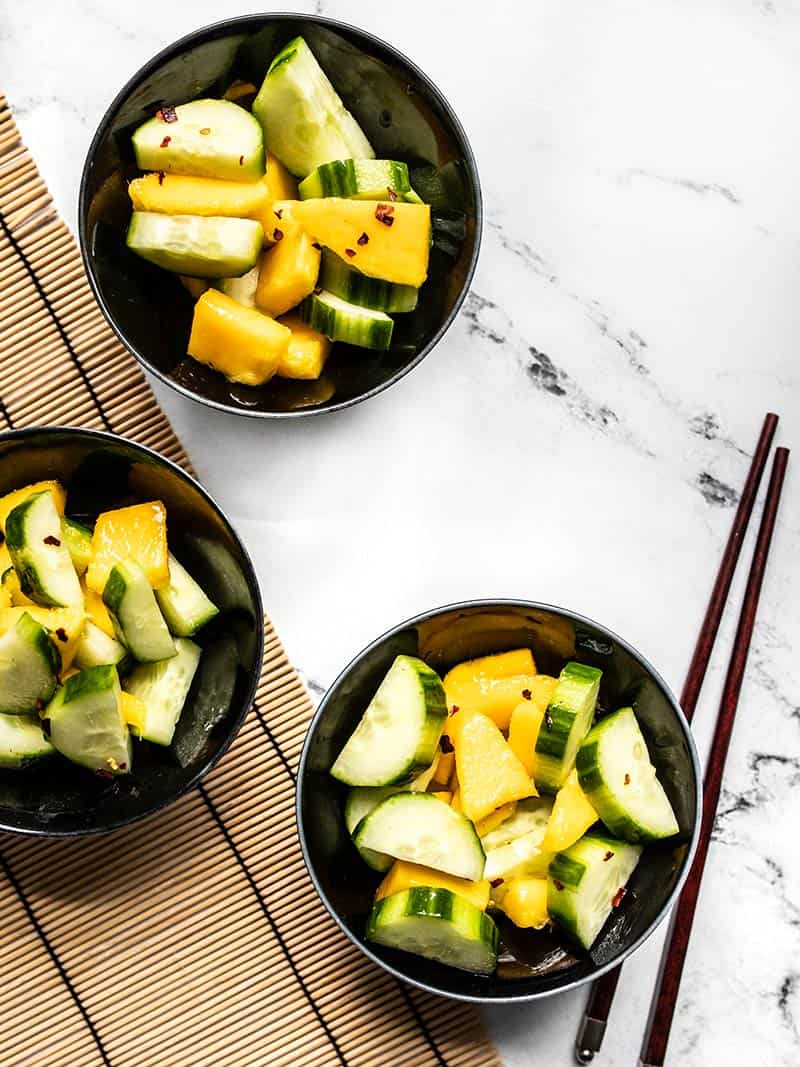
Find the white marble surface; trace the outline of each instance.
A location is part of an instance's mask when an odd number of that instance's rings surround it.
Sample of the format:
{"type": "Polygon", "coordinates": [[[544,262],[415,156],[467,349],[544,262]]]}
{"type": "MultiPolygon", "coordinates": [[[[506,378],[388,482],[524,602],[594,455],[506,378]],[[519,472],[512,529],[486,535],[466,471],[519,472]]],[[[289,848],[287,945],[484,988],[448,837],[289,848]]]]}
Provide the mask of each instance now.
{"type": "MultiPolygon", "coordinates": [[[[323,0],[323,12],[375,31],[414,58],[449,96],[472,139],[488,210],[482,257],[466,308],[437,351],[398,386],[364,405],[331,417],[274,426],[210,413],[163,388],[157,390],[207,485],[232,517],[255,557],[267,604],[292,657],[319,692],[356,650],[389,625],[432,605],[479,595],[530,597],[566,604],[607,623],[643,649],[678,689],[763,412],[781,412],[780,439],[791,446],[800,414],[800,237],[797,99],[800,88],[800,8],[795,0],[663,0],[658,4],[586,0],[493,2],[491,23],[471,16],[465,3],[408,0],[390,14],[363,0],[323,0]]],[[[800,672],[793,652],[800,630],[800,508],[795,471],[790,476],[726,779],[726,791],[682,991],[668,1062],[693,1067],[755,1063],[786,1067],[800,1063],[800,672]]],[[[0,81],[60,209],[73,226],[80,167],[94,127],[120,84],[155,51],[192,28],[260,6],[217,0],[174,5],[155,0],[20,4],[0,3],[0,81]]],[[[577,992],[536,1006],[491,1012],[490,1023],[508,1067],[559,1067],[571,1063],[571,1045],[585,995],[577,992]]],[[[655,937],[626,968],[602,1063],[614,1067],[634,1064],[660,945],[655,937]]],[[[721,681],[723,657],[718,654],[697,715],[697,738],[705,751],[721,681]]]]}

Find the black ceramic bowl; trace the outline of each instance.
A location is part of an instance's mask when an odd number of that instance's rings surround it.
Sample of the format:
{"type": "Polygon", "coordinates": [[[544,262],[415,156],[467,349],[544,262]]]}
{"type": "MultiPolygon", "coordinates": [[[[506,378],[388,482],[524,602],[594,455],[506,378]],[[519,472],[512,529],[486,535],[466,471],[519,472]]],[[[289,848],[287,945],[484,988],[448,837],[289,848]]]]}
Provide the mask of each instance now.
{"type": "Polygon", "coordinates": [[[262,14],[232,19],[198,30],[162,51],[135,74],[110,105],[90,146],[81,181],[79,207],[80,243],[88,275],[100,306],[123,343],[148,370],[185,395],[215,408],[256,417],[280,417],[336,410],[374,395],[401,378],[432,349],[451,323],[466,294],[477,260],[481,230],[481,196],[474,159],[462,127],[443,95],[423,73],[396,50],[368,33],[326,18],[289,14],[262,14]],[[218,95],[237,77],[260,85],[271,60],[284,43],[302,33],[347,106],[354,113],[379,156],[408,162],[412,180],[432,206],[434,236],[429,275],[415,312],[397,316],[392,347],[387,352],[373,352],[336,344],[318,382],[292,382],[276,379],[259,389],[237,385],[185,355],[193,309],[191,298],[175,277],[127,251],[125,233],[131,210],[125,182],[137,173],[131,150],[131,132],[163,104],[179,104],[204,95],[218,95]]]}
{"type": "Polygon", "coordinates": [[[665,682],[650,664],[626,642],[602,626],[565,609],[532,602],[503,600],[467,602],[429,611],[389,631],[360,653],[343,671],[326,694],[309,729],[301,759],[297,799],[298,825],[305,861],[321,898],[342,929],[368,956],[391,973],[435,994],[488,1003],[536,999],[583,984],[618,964],[641,945],[663,919],[687,875],[700,827],[700,773],[696,751],[686,720],[665,682]],[[679,840],[648,847],[629,884],[629,891],[588,954],[556,934],[521,930],[498,917],[504,951],[496,974],[485,979],[422,958],[365,942],[364,931],[372,896],[381,876],[363,864],[345,829],[342,808],[346,789],[327,773],[396,654],[419,655],[441,674],[461,660],[520,647],[532,647],[539,670],[556,675],[569,658],[603,669],[599,705],[608,710],[633,705],[653,759],[681,826],[679,840]]]}
{"type": "MultiPolygon", "coordinates": [[[[204,647],[232,635],[238,651],[232,699],[226,715],[211,733],[202,756],[182,767],[168,748],[134,740],[133,773],[107,781],[58,757],[23,771],[0,769],[0,829],[40,835],[76,835],[112,830],[160,810],[198,782],[217,761],[234,738],[252,702],[259,675],[263,644],[263,616],[258,583],[247,552],[223,513],[199,484],[173,463],[147,448],[113,435],[89,430],[58,427],[15,431],[0,435],[0,494],[40,479],[59,479],[68,489],[67,514],[93,519],[101,510],[159,498],[167,508],[170,546],[220,607],[220,615],[195,638],[204,647]]],[[[181,719],[193,717],[196,688],[191,689],[181,719]]]]}

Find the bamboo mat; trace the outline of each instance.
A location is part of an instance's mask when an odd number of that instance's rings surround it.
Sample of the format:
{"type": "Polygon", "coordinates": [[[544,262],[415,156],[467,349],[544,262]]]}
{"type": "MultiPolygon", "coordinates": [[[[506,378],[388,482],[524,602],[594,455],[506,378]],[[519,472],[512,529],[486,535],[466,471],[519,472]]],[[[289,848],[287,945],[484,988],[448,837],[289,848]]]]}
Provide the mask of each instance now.
{"type": "MultiPolygon", "coordinates": [[[[237,740],[203,784],[162,813],[128,829],[97,838],[40,840],[0,833],[0,1065],[50,1067],[184,1067],[292,1065],[498,1067],[499,1061],[470,1006],[426,996],[395,981],[364,958],[335,927],[311,888],[294,829],[294,788],[300,748],[313,706],[268,620],[263,672],[255,706],[237,740]]],[[[74,240],[60,219],[36,166],[22,143],[5,99],[0,95],[0,429],[53,423],[110,430],[142,442],[188,468],[188,459],[133,359],[122,349],[93,301],[74,240]]]]}

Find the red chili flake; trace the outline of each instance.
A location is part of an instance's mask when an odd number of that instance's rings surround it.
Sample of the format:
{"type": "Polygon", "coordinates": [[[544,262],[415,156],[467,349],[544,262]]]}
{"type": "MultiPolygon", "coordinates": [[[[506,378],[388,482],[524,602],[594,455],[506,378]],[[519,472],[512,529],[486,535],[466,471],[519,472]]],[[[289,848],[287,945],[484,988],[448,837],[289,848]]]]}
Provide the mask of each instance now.
{"type": "Polygon", "coordinates": [[[609,850],[605,854],[603,860],[605,862],[609,861],[614,856],[614,852],[609,850]]]}
{"type": "Polygon", "coordinates": [[[238,162],[241,167],[243,164],[243,155],[240,155],[238,162]]]}
{"type": "Polygon", "coordinates": [[[48,535],[43,539],[45,544],[58,547],[61,545],[61,540],[53,535],[48,535]]]}
{"type": "Polygon", "coordinates": [[[545,726],[548,731],[552,729],[553,725],[553,719],[549,709],[545,711],[544,722],[545,726]]]}
{"type": "Polygon", "coordinates": [[[453,704],[450,710],[451,715],[456,713],[460,710],[458,705],[454,704],[453,704]]]}
{"type": "Polygon", "coordinates": [[[398,199],[398,195],[391,187],[387,187],[387,195],[390,201],[394,202],[398,199]]]}
{"type": "Polygon", "coordinates": [[[283,209],[274,209],[274,213],[275,215],[278,219],[282,219],[283,211],[283,209]]]}
{"type": "Polygon", "coordinates": [[[626,888],[623,886],[618,889],[611,902],[613,908],[617,908],[621,903],[627,892],[626,888]]]}
{"type": "Polygon", "coordinates": [[[555,887],[558,891],[562,891],[564,888],[564,884],[559,881],[555,879],[554,878],[553,883],[555,887]]]}
{"type": "Polygon", "coordinates": [[[439,746],[443,753],[451,753],[454,749],[453,745],[448,735],[444,734],[440,737],[439,746]]]}
{"type": "Polygon", "coordinates": [[[625,785],[629,785],[631,780],[630,776],[627,772],[624,777],[624,783],[625,785]]]}
{"type": "Polygon", "coordinates": [[[527,689],[523,689],[521,695],[525,700],[530,701],[532,698],[531,690],[526,688],[527,689]]]}
{"type": "Polygon", "coordinates": [[[501,877],[496,878],[490,881],[490,885],[492,888],[496,888],[503,884],[505,880],[501,877]]]}
{"type": "Polygon", "coordinates": [[[158,175],[158,184],[162,186],[165,176],[165,172],[159,170],[158,175]]]}
{"type": "Polygon", "coordinates": [[[322,245],[317,242],[312,242],[312,247],[317,250],[320,251],[322,250],[322,245]]]}
{"type": "Polygon", "coordinates": [[[211,133],[211,129],[207,127],[199,129],[199,133],[202,135],[207,135],[211,133]]]}
{"type": "Polygon", "coordinates": [[[349,248],[345,248],[345,253],[349,258],[353,258],[356,254],[355,250],[349,248]]]}
{"type": "Polygon", "coordinates": [[[358,245],[362,246],[366,245],[369,241],[369,237],[366,232],[362,232],[357,241],[358,245]]]}
{"type": "Polygon", "coordinates": [[[68,636],[66,630],[62,627],[58,627],[55,632],[58,639],[63,643],[68,643],[68,636]]]}
{"type": "Polygon", "coordinates": [[[394,207],[390,204],[379,203],[376,207],[375,212],[375,218],[380,222],[388,226],[393,225],[394,219],[394,207]]]}
{"type": "Polygon", "coordinates": [[[170,105],[166,105],[157,111],[156,116],[158,119],[167,123],[172,123],[178,121],[178,117],[175,108],[170,105]]]}
{"type": "Polygon", "coordinates": [[[169,135],[165,135],[160,144],[160,148],[167,148],[172,138],[169,135]]]}
{"type": "Polygon", "coordinates": [[[127,769],[127,764],[126,762],[122,762],[118,764],[118,768],[123,771],[127,769]]]}
{"type": "Polygon", "coordinates": [[[282,240],[284,235],[282,230],[276,227],[273,231],[272,237],[275,242],[282,240]]]}

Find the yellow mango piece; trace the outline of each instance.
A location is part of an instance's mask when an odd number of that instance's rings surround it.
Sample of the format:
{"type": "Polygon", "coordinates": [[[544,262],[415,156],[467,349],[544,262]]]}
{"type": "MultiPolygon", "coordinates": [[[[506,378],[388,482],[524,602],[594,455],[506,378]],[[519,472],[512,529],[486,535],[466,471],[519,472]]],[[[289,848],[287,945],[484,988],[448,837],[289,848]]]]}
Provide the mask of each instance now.
{"type": "Polygon", "coordinates": [[[455,754],[453,750],[448,752],[441,752],[435,773],[433,778],[433,782],[448,787],[455,767],[455,754]]]}
{"type": "Polygon", "coordinates": [[[125,721],[136,733],[140,734],[144,727],[147,711],[147,706],[141,698],[135,695],[122,690],[120,693],[120,710],[125,721]]]}
{"type": "Polygon", "coordinates": [[[277,372],[278,376],[291,379],[315,379],[320,376],[331,348],[332,343],[328,338],[305,323],[299,314],[293,313],[281,317],[277,321],[291,330],[291,336],[287,350],[279,364],[277,372]]]}
{"type": "Polygon", "coordinates": [[[463,812],[461,801],[460,791],[457,786],[451,793],[451,798],[450,805],[455,811],[464,813],[463,812]]]}
{"type": "Polygon", "coordinates": [[[433,791],[433,795],[438,799],[449,805],[452,799],[452,793],[448,791],[433,791]]]}
{"type": "Polygon", "coordinates": [[[500,825],[513,814],[516,809],[516,802],[514,801],[503,805],[478,822],[475,827],[479,837],[482,837],[500,825]]]}
{"type": "Polygon", "coordinates": [[[282,216],[271,231],[264,225],[265,233],[275,239],[273,246],[264,253],[260,263],[258,284],[255,297],[257,306],[265,313],[274,317],[282,316],[297,305],[315,289],[319,273],[321,254],[312,237],[296,224],[289,208],[280,209],[282,216]]]}
{"type": "Polygon", "coordinates": [[[537,794],[530,777],[493,720],[485,715],[464,708],[450,717],[450,733],[455,749],[461,804],[464,814],[474,822],[479,822],[502,805],[537,794]]]}
{"type": "Polygon", "coordinates": [[[490,887],[488,880],[472,882],[410,862],[398,860],[391,867],[377,889],[375,897],[376,901],[414,887],[422,886],[447,889],[463,897],[482,910],[488,906],[490,887]]]}
{"type": "Polygon", "coordinates": [[[86,585],[85,576],[80,580],[84,596],[84,606],[86,617],[92,621],[96,626],[109,636],[116,639],[116,634],[108,611],[100,595],[86,585]]]}
{"type": "Polygon", "coordinates": [[[144,503],[105,512],[98,517],[92,537],[92,559],[86,572],[85,579],[87,587],[98,594],[102,593],[112,567],[117,563],[130,558],[141,566],[153,588],[161,588],[169,583],[166,510],[161,500],[144,503]]]}
{"type": "Polygon", "coordinates": [[[61,655],[62,670],[65,670],[72,664],[78,642],[83,631],[85,617],[83,612],[74,608],[50,608],[35,605],[31,606],[11,606],[0,610],[0,635],[15,626],[22,614],[27,612],[36,622],[48,629],[51,639],[61,655]]]}
{"type": "Polygon", "coordinates": [[[11,604],[16,606],[33,605],[37,604],[22,591],[18,575],[15,570],[12,568],[6,571],[3,577],[3,587],[9,594],[11,604]]]}
{"type": "Polygon", "coordinates": [[[492,718],[504,732],[508,729],[512,710],[523,698],[523,694],[530,692],[537,676],[535,663],[530,649],[521,649],[484,657],[456,665],[445,675],[444,682],[448,707],[466,708],[478,711],[492,718]]]}
{"type": "Polygon", "coordinates": [[[542,846],[543,851],[556,853],[567,849],[584,835],[587,830],[598,820],[599,816],[579,785],[577,772],[574,768],[556,794],[551,814],[548,821],[542,846]]]}
{"type": "Polygon", "coordinates": [[[5,585],[0,585],[0,610],[10,607],[12,603],[10,593],[5,585]]]}
{"type": "Polygon", "coordinates": [[[291,335],[289,329],[257,310],[245,307],[230,297],[210,288],[196,303],[188,349],[189,355],[223,374],[230,380],[253,386],[262,385],[273,377],[287,349],[291,335]]]}
{"type": "Polygon", "coordinates": [[[178,279],[196,301],[207,290],[211,288],[211,284],[207,279],[190,277],[185,275],[178,275],[178,279]]]}
{"type": "Polygon", "coordinates": [[[396,202],[389,203],[330,197],[297,202],[292,205],[292,212],[298,221],[316,241],[331,249],[351,267],[367,275],[396,283],[420,287],[427,277],[431,232],[429,206],[396,202]]]}
{"type": "Polygon", "coordinates": [[[252,182],[231,181],[202,177],[150,173],[129,182],[128,190],[134,210],[170,214],[246,218],[259,219],[272,200],[265,178],[252,182]]]}
{"type": "Polygon", "coordinates": [[[271,200],[298,200],[298,185],[294,178],[277,158],[267,148],[266,153],[266,170],[265,181],[271,200]]]}
{"type": "Polygon", "coordinates": [[[509,722],[508,739],[512,749],[531,775],[534,774],[536,741],[547,706],[552,698],[558,679],[544,675],[535,675],[528,691],[531,698],[522,700],[513,710],[509,722]]]}
{"type": "Polygon", "coordinates": [[[50,490],[53,495],[54,503],[59,514],[63,515],[66,501],[66,492],[59,482],[52,480],[46,480],[33,483],[15,490],[5,495],[0,498],[0,528],[5,533],[5,524],[8,514],[18,505],[34,493],[50,490]]]}
{"type": "Polygon", "coordinates": [[[517,927],[540,929],[548,924],[549,918],[547,907],[547,878],[520,877],[511,879],[506,883],[505,891],[498,901],[500,908],[517,927]]]}

